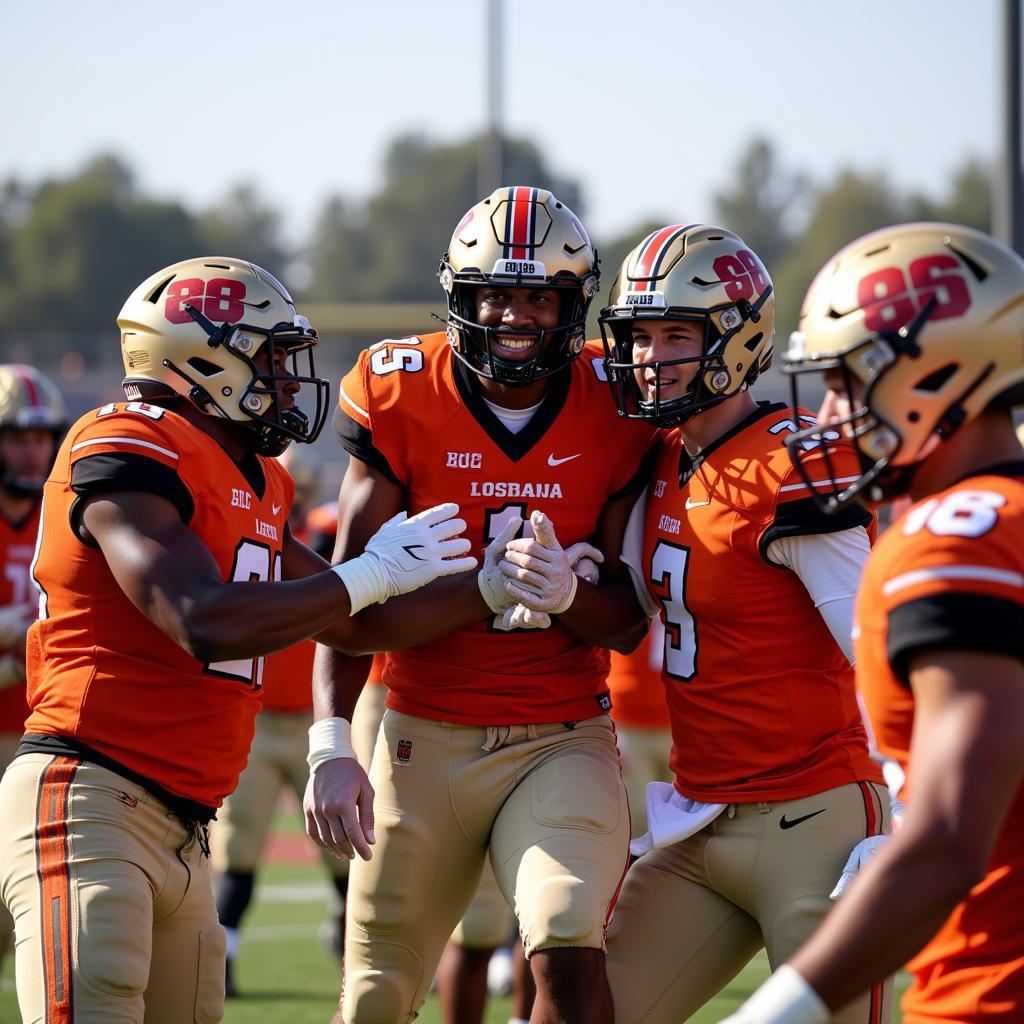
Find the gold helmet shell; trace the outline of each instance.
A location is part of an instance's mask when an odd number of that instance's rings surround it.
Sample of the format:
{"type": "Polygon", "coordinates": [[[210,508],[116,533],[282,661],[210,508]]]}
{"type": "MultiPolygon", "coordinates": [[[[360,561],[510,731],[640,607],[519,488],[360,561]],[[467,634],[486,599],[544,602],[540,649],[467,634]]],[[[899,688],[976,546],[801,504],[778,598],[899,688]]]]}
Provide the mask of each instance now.
{"type": "Polygon", "coordinates": [[[456,227],[439,269],[439,278],[448,302],[447,334],[455,354],[477,374],[515,387],[559,371],[579,355],[583,347],[587,309],[599,286],[599,258],[584,228],[573,212],[547,190],[525,186],[501,187],[470,209],[456,227]],[[476,293],[480,286],[488,284],[519,288],[554,289],[562,294],[557,327],[540,331],[534,358],[518,364],[499,358],[491,347],[494,329],[477,322],[476,293]]]}
{"type": "Polygon", "coordinates": [[[131,293],[117,318],[125,369],[124,388],[129,399],[183,396],[204,413],[256,427],[259,437],[256,450],[267,455],[279,454],[292,439],[309,444],[319,435],[327,416],[329,383],[315,375],[312,352],[318,337],[304,316],[297,313],[291,295],[271,273],[247,261],[222,257],[204,257],[183,261],[154,273],[131,293]],[[280,410],[277,388],[285,378],[296,380],[314,405],[311,416],[297,407],[280,410]],[[290,361],[291,373],[281,374],[275,368],[283,351],[290,361]],[[305,360],[306,373],[298,374],[299,358],[305,360]],[[262,352],[265,357],[261,368],[254,361],[262,352]]]}
{"type": "Polygon", "coordinates": [[[642,418],[663,427],[673,427],[750,386],[772,362],[775,301],[771,278],[758,256],[735,233],[706,224],[674,225],[653,231],[625,257],[599,319],[605,344],[607,374],[621,414],[629,418],[642,418]],[[688,320],[703,324],[705,335],[702,355],[665,362],[673,364],[695,362],[700,366],[685,396],[662,402],[657,386],[652,400],[643,399],[634,373],[639,367],[633,357],[633,325],[643,319],[688,320]]]}
{"type": "MultiPolygon", "coordinates": [[[[947,223],[907,223],[872,232],[847,245],[826,264],[809,287],[782,369],[793,376],[794,402],[799,378],[807,372],[839,371],[851,396],[856,381],[864,400],[843,423],[858,449],[863,472],[853,480],[831,481],[823,500],[826,507],[840,507],[864,490],[872,502],[906,493],[915,468],[964,422],[973,419],[993,403],[1018,404],[1024,384],[1024,259],[1000,242],[978,230],[947,223]]],[[[816,427],[786,439],[798,468],[800,451],[807,451],[816,427]]]]}

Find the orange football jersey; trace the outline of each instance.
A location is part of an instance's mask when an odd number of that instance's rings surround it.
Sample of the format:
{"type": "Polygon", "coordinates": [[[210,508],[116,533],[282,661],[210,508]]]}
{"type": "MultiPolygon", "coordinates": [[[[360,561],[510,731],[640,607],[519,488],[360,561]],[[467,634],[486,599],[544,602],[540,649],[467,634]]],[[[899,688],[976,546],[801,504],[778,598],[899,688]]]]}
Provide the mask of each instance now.
{"type": "Polygon", "coordinates": [[[214,440],[170,409],[135,402],[108,405],[83,416],[68,433],[44,490],[40,543],[32,574],[41,592],[40,619],[31,629],[28,642],[29,706],[26,733],[64,737],[82,744],[173,795],[214,808],[232,791],[246,760],[259,701],[263,658],[205,664],[188,655],[133,606],[115,581],[100,550],[80,541],[75,530],[80,495],[108,491],[143,490],[169,498],[216,560],[225,581],[280,579],[281,544],[293,493],[291,479],[275,460],[252,456],[246,474],[214,440]]]}
{"type": "Polygon", "coordinates": [[[666,729],[670,726],[662,672],[664,656],[664,628],[660,620],[655,619],[644,641],[633,653],[626,655],[611,651],[608,684],[613,703],[613,717],[616,723],[626,726],[651,729],[666,729]]]}
{"type": "MultiPolygon", "coordinates": [[[[0,513],[0,607],[7,605],[36,605],[36,593],[31,583],[29,570],[34,551],[39,520],[39,505],[37,504],[30,515],[20,523],[12,524],[0,513]]],[[[21,734],[27,714],[25,682],[0,689],[0,733],[21,734]]],[[[14,652],[18,658],[23,657],[23,650],[14,652]]],[[[10,652],[0,648],[0,657],[10,652]]]]}
{"type": "MultiPolygon", "coordinates": [[[[362,352],[357,364],[342,381],[336,429],[346,450],[404,488],[410,515],[443,501],[458,501],[476,552],[480,552],[514,515],[525,519],[536,508],[550,516],[563,547],[591,537],[610,498],[640,487],[643,459],[655,436],[648,424],[620,420],[603,374],[603,350],[592,342],[564,372],[551,376],[545,398],[523,431],[509,432],[481,398],[478,379],[455,358],[443,332],[377,344],[362,352]]],[[[426,718],[472,724],[515,724],[578,720],[607,710],[607,651],[582,644],[557,622],[548,630],[500,632],[490,618],[422,646],[390,653],[384,681],[389,686],[389,707],[426,718]]]]}
{"type": "MultiPolygon", "coordinates": [[[[868,562],[857,600],[857,678],[880,752],[898,761],[906,774],[905,797],[911,805],[914,798],[913,763],[909,760],[914,719],[914,699],[907,680],[909,658],[916,650],[935,648],[986,650],[1024,659],[1024,463],[1013,463],[968,479],[911,507],[882,535],[868,562]]],[[[957,908],[926,947],[907,965],[916,980],[903,998],[904,1022],[914,1024],[936,1021],[1017,1023],[1024,1019],[1024,787],[1020,787],[1010,808],[983,879],[957,908]]]]}
{"type": "MultiPolygon", "coordinates": [[[[870,757],[853,686],[853,671],[796,574],[767,560],[767,548],[775,539],[873,525],[870,515],[858,509],[828,517],[817,509],[781,441],[794,428],[788,406],[761,404],[756,412],[701,453],[700,461],[691,465],[677,430],[662,448],[647,494],[642,565],[649,591],[661,608],[665,627],[665,681],[673,735],[672,767],[679,792],[692,799],[724,803],[794,799],[855,781],[881,781],[880,771],[870,757]]],[[[840,465],[854,453],[836,445],[829,454],[840,465]]]]}

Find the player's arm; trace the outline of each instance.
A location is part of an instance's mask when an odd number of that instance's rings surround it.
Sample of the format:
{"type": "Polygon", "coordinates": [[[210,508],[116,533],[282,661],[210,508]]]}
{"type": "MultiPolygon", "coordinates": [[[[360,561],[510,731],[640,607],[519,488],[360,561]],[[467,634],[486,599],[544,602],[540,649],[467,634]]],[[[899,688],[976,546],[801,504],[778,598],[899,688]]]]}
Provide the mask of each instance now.
{"type": "MultiPolygon", "coordinates": [[[[355,705],[369,672],[371,658],[349,656],[361,651],[389,650],[434,639],[489,614],[473,572],[453,587],[430,587],[423,601],[396,605],[396,613],[381,616],[376,609],[366,609],[353,620],[354,631],[325,630],[319,634],[313,674],[314,725],[310,732],[311,778],[304,801],[307,832],[313,840],[341,856],[370,858],[373,838],[372,789],[350,746],[350,724],[355,705]]],[[[379,470],[357,458],[351,458],[339,493],[338,528],[334,559],[337,563],[358,556],[378,525],[404,506],[406,499],[403,489],[379,470]]]]}
{"type": "Polygon", "coordinates": [[[562,625],[585,643],[628,653],[637,647],[647,633],[648,619],[641,607],[621,556],[622,542],[626,526],[636,495],[625,495],[607,503],[598,524],[596,546],[604,557],[600,582],[595,585],[579,579],[573,571],[571,549],[563,550],[555,533],[556,524],[545,518],[539,522],[535,513],[532,521],[535,537],[511,541],[507,546],[502,568],[508,578],[507,588],[514,598],[532,610],[557,614],[562,625]]]}
{"type": "MultiPolygon", "coordinates": [[[[283,649],[342,620],[368,601],[380,601],[408,586],[421,586],[436,568],[443,571],[461,561],[464,569],[476,561],[455,558],[444,567],[445,554],[465,555],[469,541],[451,541],[465,526],[449,513],[433,526],[418,517],[383,528],[375,537],[376,553],[308,577],[281,582],[224,582],[215,559],[196,534],[185,525],[178,507],[166,498],[144,491],[111,491],[83,497],[79,519],[81,540],[100,548],[117,583],[134,606],[182,648],[202,662],[257,656],[283,649]],[[414,543],[425,544],[427,558],[406,570],[400,560],[403,547],[414,543]]],[[[356,629],[350,621],[343,628],[356,629]]]]}
{"type": "Polygon", "coordinates": [[[835,1011],[903,965],[924,946],[957,905],[984,876],[1004,818],[1024,778],[1024,662],[1003,653],[941,649],[915,653],[909,661],[909,681],[915,697],[915,721],[912,747],[913,795],[900,830],[862,872],[819,929],[778,976],[773,977],[731,1021],[735,1024],[771,1024],[826,1021],[829,1009],[835,1011]],[[804,1016],[786,1014],[799,1004],[807,1008],[804,1016]]]}

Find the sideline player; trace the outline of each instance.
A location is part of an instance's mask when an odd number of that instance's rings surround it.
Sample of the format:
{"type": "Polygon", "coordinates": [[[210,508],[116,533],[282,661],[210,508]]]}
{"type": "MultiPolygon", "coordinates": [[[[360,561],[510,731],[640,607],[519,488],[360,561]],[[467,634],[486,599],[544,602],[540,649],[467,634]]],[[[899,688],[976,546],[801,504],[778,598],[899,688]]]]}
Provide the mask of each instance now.
{"type": "MultiPolygon", "coordinates": [[[[871,515],[858,508],[830,518],[819,511],[782,442],[811,415],[754,399],[749,388],[771,360],[774,310],[773,284],[759,258],[733,233],[707,225],[671,225],[650,234],[626,257],[601,318],[607,346],[610,384],[623,414],[672,429],[662,446],[647,492],[630,525],[643,530],[630,555],[651,614],[660,614],[666,627],[665,680],[674,741],[671,764],[676,779],[647,838],[654,848],[632,865],[609,928],[608,967],[617,1024],[678,1024],[720,991],[762,947],[774,965],[786,960],[832,907],[829,896],[853,847],[887,826],[888,800],[879,769],[871,760],[854,693],[850,628],[855,587],[870,545],[871,515]]],[[[888,998],[879,986],[838,1018],[844,1024],[876,1024],[888,1015],[888,998]]],[[[853,453],[834,437],[808,455],[812,462],[853,466],[853,453]]]]}
{"type": "MultiPolygon", "coordinates": [[[[603,953],[605,923],[627,859],[628,817],[608,711],[607,652],[577,638],[579,629],[621,632],[619,616],[593,617],[598,591],[614,591],[632,609],[636,601],[619,562],[610,559],[599,587],[577,582],[570,565],[571,549],[588,538],[616,552],[653,432],[646,424],[621,425],[602,379],[600,346],[584,343],[585,314],[598,284],[596,253],[576,216],[545,189],[500,188],[469,211],[456,228],[439,273],[449,306],[447,331],[372,345],[342,382],[337,430],[352,457],[341,489],[338,558],[358,552],[373,529],[400,508],[419,509],[442,493],[458,499],[477,547],[496,537],[501,548],[530,514],[549,541],[562,588],[555,623],[547,630],[503,631],[502,614],[512,603],[497,572],[480,571],[481,592],[468,594],[466,581],[449,581],[435,592],[473,601],[464,628],[428,645],[388,654],[388,704],[371,769],[372,792],[356,762],[342,756],[318,766],[306,804],[309,833],[323,842],[337,843],[339,819],[349,816],[341,851],[363,840],[352,807],[375,791],[377,849],[371,861],[353,863],[349,887],[344,988],[337,1018],[351,1024],[411,1022],[422,1003],[446,941],[473,894],[488,855],[504,897],[516,910],[538,990],[533,1020],[601,1023],[612,1020],[603,953]],[[561,545],[548,531],[542,512],[559,523],[561,545]]],[[[349,715],[366,670],[320,650],[316,677],[318,717],[341,724],[349,715]]],[[[629,644],[635,645],[643,631],[642,615],[629,644]]]]}
{"type": "MultiPolygon", "coordinates": [[[[37,602],[30,581],[29,568],[37,535],[42,488],[68,421],[63,402],[55,385],[35,367],[19,364],[0,365],[0,774],[14,758],[28,712],[25,682],[25,635],[37,613],[37,602]]],[[[0,967],[13,938],[13,921],[4,907],[0,904],[0,967]]]]}
{"type": "Polygon", "coordinates": [[[41,616],[28,635],[29,716],[20,748],[0,783],[0,897],[16,919],[16,986],[23,1019],[171,1022],[222,1018],[225,940],[212,900],[206,826],[244,765],[258,700],[263,655],[314,634],[331,643],[402,633],[387,607],[352,616],[364,606],[476,564],[466,553],[451,506],[384,526],[361,558],[334,568],[292,538],[286,524],[292,483],[274,459],[291,441],[311,442],[326,419],[327,383],[312,371],[316,335],[276,278],[249,263],[221,257],[181,262],[147,279],[128,299],[119,317],[127,404],[111,403],[84,415],[69,431],[44,488],[39,539],[32,567],[41,616]]]}
{"type": "Polygon", "coordinates": [[[652,781],[671,781],[670,755],[672,739],[662,673],[665,637],[663,623],[655,618],[642,645],[629,654],[611,653],[608,683],[613,703],[612,718],[615,723],[624,784],[629,802],[632,837],[638,838],[648,831],[646,803],[647,786],[652,781]]]}
{"type": "Polygon", "coordinates": [[[880,539],[867,565],[857,601],[857,677],[880,750],[905,769],[907,806],[901,827],[861,874],[819,931],[729,1020],[734,1024],[822,1024],[851,999],[906,962],[915,980],[902,999],[904,1024],[1020,1022],[1024,1017],[1024,600],[1024,452],[1013,431],[1011,407],[1024,399],[1024,260],[981,232],[949,224],[920,223],[885,228],[851,243],[829,262],[811,285],[788,354],[788,369],[796,375],[824,372],[827,389],[817,422],[789,440],[794,461],[824,503],[840,517],[855,498],[873,503],[908,494],[913,503],[880,539]],[[802,446],[818,441],[822,430],[841,430],[853,438],[863,467],[850,479],[823,464],[807,467],[802,446]]]}

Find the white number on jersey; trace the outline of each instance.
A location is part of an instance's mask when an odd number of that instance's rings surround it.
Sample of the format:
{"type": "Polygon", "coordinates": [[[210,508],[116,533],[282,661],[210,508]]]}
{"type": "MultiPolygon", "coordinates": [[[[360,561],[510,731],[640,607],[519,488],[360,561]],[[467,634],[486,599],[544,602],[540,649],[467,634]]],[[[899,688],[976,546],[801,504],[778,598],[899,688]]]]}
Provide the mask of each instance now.
{"type": "Polygon", "coordinates": [[[1005,505],[1007,498],[995,492],[975,490],[960,490],[940,498],[933,498],[911,511],[903,523],[903,534],[909,536],[917,533],[924,528],[938,536],[978,537],[988,532],[996,525],[998,518],[997,509],[1005,505]]]}
{"type": "MultiPolygon", "coordinates": [[[[248,540],[242,540],[236,549],[235,560],[231,575],[231,582],[266,581],[270,579],[270,549],[265,545],[248,540]]],[[[209,673],[245,682],[255,689],[261,689],[264,664],[264,657],[250,659],[236,659],[207,664],[204,669],[209,673]]],[[[281,557],[279,553],[274,560],[273,581],[281,581],[281,557]]]]}
{"type": "Polygon", "coordinates": [[[404,339],[386,339],[370,346],[370,370],[377,375],[387,375],[396,371],[417,372],[423,369],[424,363],[422,351],[409,347],[420,344],[418,336],[404,339]]]}
{"type": "Polygon", "coordinates": [[[688,682],[696,673],[697,643],[694,620],[685,603],[685,590],[689,548],[673,544],[664,540],[659,540],[652,554],[650,576],[651,582],[663,590],[665,595],[656,595],[664,610],[665,634],[664,650],[665,658],[664,665],[669,677],[688,682]]]}

